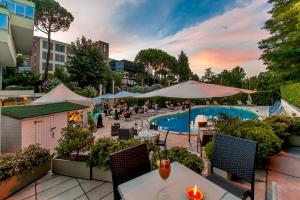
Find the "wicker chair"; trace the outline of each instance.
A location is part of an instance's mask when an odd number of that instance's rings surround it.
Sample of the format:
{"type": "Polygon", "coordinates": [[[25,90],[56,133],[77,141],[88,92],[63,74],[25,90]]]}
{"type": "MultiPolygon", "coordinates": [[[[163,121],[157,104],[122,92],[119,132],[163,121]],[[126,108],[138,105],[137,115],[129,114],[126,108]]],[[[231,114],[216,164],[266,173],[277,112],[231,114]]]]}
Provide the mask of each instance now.
{"type": "Polygon", "coordinates": [[[116,200],[120,200],[121,199],[120,195],[118,191],[118,186],[123,183],[142,175],[151,171],[151,167],[150,163],[149,156],[146,144],[142,144],[137,146],[130,148],[114,153],[110,155],[113,186],[114,199],[116,200]]]}
{"type": "Polygon", "coordinates": [[[149,130],[150,128],[150,130],[154,130],[158,131],[158,125],[150,124],[149,130]]]}
{"type": "Polygon", "coordinates": [[[169,130],[168,130],[164,139],[165,140],[158,140],[156,141],[156,145],[160,147],[161,146],[165,147],[163,148],[166,149],[166,143],[169,132],[169,130]]]}
{"type": "Polygon", "coordinates": [[[111,136],[118,136],[119,135],[120,123],[112,123],[111,128],[111,136]]]}
{"type": "Polygon", "coordinates": [[[254,192],[255,170],[255,163],[257,148],[257,142],[245,139],[230,136],[222,134],[215,134],[215,142],[212,154],[211,163],[211,174],[206,178],[208,179],[241,199],[246,199],[249,195],[252,200],[254,199],[254,192]],[[222,177],[218,175],[213,173],[213,167],[220,169],[229,173],[234,176],[243,180],[251,184],[250,190],[233,183],[222,177]]]}
{"type": "Polygon", "coordinates": [[[119,139],[129,139],[134,137],[132,136],[134,135],[130,134],[130,129],[124,129],[120,128],[119,131],[119,139]]]}

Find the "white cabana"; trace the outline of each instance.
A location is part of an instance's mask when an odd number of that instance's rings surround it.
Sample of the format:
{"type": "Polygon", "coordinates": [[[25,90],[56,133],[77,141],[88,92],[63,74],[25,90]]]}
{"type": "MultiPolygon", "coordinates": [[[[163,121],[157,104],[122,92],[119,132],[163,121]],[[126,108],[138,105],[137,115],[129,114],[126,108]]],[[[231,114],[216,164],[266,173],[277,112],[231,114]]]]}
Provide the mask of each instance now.
{"type": "Polygon", "coordinates": [[[63,84],[61,84],[46,94],[32,102],[32,104],[36,105],[39,104],[44,104],[60,102],[71,102],[86,105],[92,105],[92,99],[81,96],[75,93],[68,88],[63,84]]]}

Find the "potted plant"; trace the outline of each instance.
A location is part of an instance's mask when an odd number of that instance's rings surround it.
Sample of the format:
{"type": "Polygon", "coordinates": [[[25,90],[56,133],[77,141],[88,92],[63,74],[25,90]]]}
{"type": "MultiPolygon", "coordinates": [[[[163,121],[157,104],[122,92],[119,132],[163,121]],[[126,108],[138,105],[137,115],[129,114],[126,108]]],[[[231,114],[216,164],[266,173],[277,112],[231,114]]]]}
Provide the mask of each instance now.
{"type": "MultiPolygon", "coordinates": [[[[168,150],[164,150],[159,152],[161,158],[166,157],[172,162],[176,161],[199,174],[202,173],[202,172],[204,168],[204,164],[201,158],[199,158],[199,156],[190,152],[185,148],[179,147],[174,147],[168,150]]],[[[156,151],[154,152],[153,153],[151,159],[151,165],[152,169],[156,169],[158,168],[157,164],[157,160],[159,160],[158,152],[156,151]]]]}
{"type": "Polygon", "coordinates": [[[300,120],[299,118],[295,118],[291,126],[290,131],[291,135],[288,139],[289,141],[289,145],[294,146],[298,146],[299,148],[300,144],[300,120]]]}
{"type": "Polygon", "coordinates": [[[97,180],[112,182],[112,179],[110,167],[110,160],[109,155],[115,152],[140,144],[140,142],[141,141],[132,139],[128,140],[118,140],[110,138],[99,138],[90,150],[88,158],[87,163],[92,169],[92,173],[91,178],[97,180]]]}
{"type": "Polygon", "coordinates": [[[5,153],[0,155],[0,199],[4,199],[24,187],[30,184],[51,170],[51,157],[49,151],[40,147],[40,145],[31,145],[22,151],[20,151],[13,153],[5,153]]]}
{"type": "Polygon", "coordinates": [[[78,127],[68,126],[62,130],[62,136],[58,142],[58,146],[55,150],[57,155],[52,161],[52,173],[57,174],[74,177],[86,179],[91,179],[91,174],[90,167],[86,165],[87,154],[85,154],[90,148],[94,142],[94,137],[92,132],[90,129],[78,127]]]}

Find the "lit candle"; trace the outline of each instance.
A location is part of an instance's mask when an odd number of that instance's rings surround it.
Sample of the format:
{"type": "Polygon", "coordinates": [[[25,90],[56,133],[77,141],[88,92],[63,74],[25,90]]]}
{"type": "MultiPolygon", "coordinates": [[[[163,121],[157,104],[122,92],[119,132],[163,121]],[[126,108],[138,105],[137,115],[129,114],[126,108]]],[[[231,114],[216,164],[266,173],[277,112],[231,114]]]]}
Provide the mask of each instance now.
{"type": "Polygon", "coordinates": [[[197,185],[195,183],[194,192],[194,199],[196,200],[197,196],[197,185]]]}
{"type": "Polygon", "coordinates": [[[192,200],[202,200],[204,196],[202,191],[200,191],[197,187],[197,185],[193,186],[195,187],[191,187],[186,190],[186,193],[189,199],[192,200]]]}

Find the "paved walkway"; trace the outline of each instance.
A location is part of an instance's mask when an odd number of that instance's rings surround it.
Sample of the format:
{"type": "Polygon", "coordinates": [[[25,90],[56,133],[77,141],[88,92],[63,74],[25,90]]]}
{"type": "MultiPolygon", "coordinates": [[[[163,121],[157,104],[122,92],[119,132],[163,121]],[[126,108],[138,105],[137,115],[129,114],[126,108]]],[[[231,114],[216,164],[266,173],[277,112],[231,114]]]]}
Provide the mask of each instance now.
{"type": "Polygon", "coordinates": [[[47,199],[56,200],[113,200],[113,192],[112,183],[105,182],[92,180],[86,180],[77,178],[73,178],[64,176],[55,175],[51,173],[44,176],[7,199],[8,200],[49,200],[47,199]]]}
{"type": "Polygon", "coordinates": [[[271,157],[269,161],[267,187],[267,200],[271,200],[272,196],[272,182],[277,182],[277,188],[278,200],[300,200],[300,147],[293,147],[281,152],[279,155],[271,157]]]}

